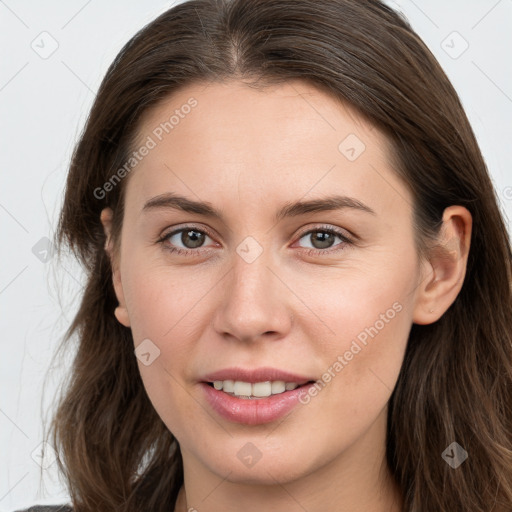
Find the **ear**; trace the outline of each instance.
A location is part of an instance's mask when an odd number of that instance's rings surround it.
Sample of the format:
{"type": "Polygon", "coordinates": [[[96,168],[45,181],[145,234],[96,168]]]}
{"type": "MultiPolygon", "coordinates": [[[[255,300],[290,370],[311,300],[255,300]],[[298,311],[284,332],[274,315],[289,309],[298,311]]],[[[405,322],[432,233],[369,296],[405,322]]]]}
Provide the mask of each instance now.
{"type": "Polygon", "coordinates": [[[471,238],[472,224],[472,217],[469,211],[461,206],[450,206],[444,210],[442,221],[443,222],[437,243],[431,250],[426,260],[422,264],[422,280],[417,290],[413,318],[414,323],[422,325],[430,324],[436,321],[445,313],[455,300],[462,287],[466,271],[471,238]]]}
{"type": "Polygon", "coordinates": [[[123,325],[130,328],[130,322],[127,308],[125,302],[119,266],[119,259],[116,252],[113,250],[112,231],[112,225],[113,213],[111,208],[104,208],[101,213],[100,217],[106,237],[105,250],[109,257],[111,264],[113,285],[119,304],[114,313],[118,321],[123,325]]]}

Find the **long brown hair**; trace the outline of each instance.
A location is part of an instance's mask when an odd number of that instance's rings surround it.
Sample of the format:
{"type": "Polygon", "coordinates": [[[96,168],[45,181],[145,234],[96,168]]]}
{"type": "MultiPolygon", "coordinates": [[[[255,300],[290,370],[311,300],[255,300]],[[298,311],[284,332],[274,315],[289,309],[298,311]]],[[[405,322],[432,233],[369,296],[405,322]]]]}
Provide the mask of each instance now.
{"type": "Polygon", "coordinates": [[[122,326],[113,315],[117,302],[112,285],[110,261],[104,249],[105,239],[99,213],[107,206],[114,210],[113,238],[119,244],[126,177],[104,194],[97,193],[130,157],[141,115],[174,91],[191,83],[241,79],[255,88],[299,78],[348,103],[387,135],[394,153],[394,167],[413,192],[417,238],[422,248],[437,236],[444,208],[455,204],[465,206],[473,216],[473,230],[466,277],[459,296],[439,321],[430,325],[413,325],[398,382],[389,402],[387,461],[402,491],[407,512],[512,511],[512,349],[511,250],[508,235],[482,155],[455,90],[430,51],[401,16],[378,0],[191,0],[173,7],[138,32],[121,50],[105,76],[73,156],[55,242],[61,250],[66,244],[85,267],[87,282],[81,305],[59,348],[64,349],[76,339],[76,355],[50,429],[51,442],[59,451],[59,468],[65,475],[75,512],[172,511],[184,474],[179,446],[150,403],[138,371],[130,329],[122,326]],[[454,470],[440,455],[455,440],[470,454],[467,461],[454,470]]]}

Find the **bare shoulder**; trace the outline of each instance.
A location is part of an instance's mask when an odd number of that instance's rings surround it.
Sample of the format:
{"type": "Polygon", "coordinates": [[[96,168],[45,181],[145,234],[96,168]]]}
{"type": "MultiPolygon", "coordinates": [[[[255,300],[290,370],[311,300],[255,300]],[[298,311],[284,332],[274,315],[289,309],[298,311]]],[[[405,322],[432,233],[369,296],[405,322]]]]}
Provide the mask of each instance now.
{"type": "Polygon", "coordinates": [[[26,509],[15,511],[16,512],[72,512],[72,507],[68,505],[36,505],[26,509]]]}

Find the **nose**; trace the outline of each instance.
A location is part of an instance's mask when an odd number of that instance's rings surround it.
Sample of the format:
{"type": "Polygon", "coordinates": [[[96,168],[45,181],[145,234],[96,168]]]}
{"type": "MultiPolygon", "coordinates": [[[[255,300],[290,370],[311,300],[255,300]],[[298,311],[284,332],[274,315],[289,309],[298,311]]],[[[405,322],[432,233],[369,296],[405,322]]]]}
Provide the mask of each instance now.
{"type": "Polygon", "coordinates": [[[275,268],[267,252],[263,251],[254,261],[247,260],[235,253],[233,257],[233,269],[226,277],[220,294],[212,325],[216,332],[224,338],[233,338],[245,343],[266,339],[276,340],[287,336],[292,326],[292,294],[279,276],[279,270],[275,268]]]}

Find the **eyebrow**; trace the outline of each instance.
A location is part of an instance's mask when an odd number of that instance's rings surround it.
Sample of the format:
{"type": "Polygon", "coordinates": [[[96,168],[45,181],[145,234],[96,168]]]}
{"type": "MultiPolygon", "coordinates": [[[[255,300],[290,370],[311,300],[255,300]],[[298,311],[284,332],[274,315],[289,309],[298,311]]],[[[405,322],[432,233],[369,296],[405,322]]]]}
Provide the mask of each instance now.
{"type": "MultiPolygon", "coordinates": [[[[288,202],[275,214],[274,221],[277,222],[287,217],[294,217],[310,213],[339,210],[344,209],[352,209],[376,215],[374,210],[357,199],[340,195],[332,195],[327,197],[305,201],[288,202]]],[[[174,209],[207,217],[215,218],[225,222],[222,213],[218,210],[209,202],[196,201],[185,197],[175,193],[170,192],[156,196],[147,201],[142,208],[142,212],[160,209],[174,209]]]]}

